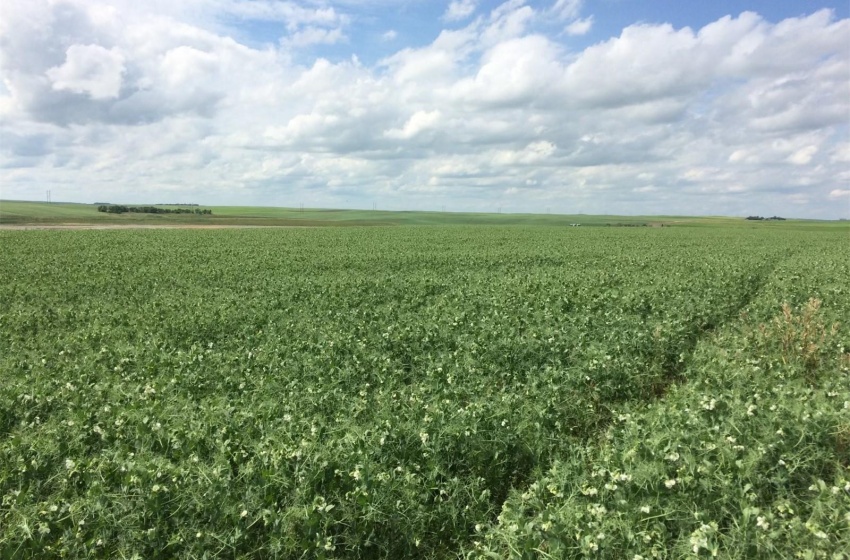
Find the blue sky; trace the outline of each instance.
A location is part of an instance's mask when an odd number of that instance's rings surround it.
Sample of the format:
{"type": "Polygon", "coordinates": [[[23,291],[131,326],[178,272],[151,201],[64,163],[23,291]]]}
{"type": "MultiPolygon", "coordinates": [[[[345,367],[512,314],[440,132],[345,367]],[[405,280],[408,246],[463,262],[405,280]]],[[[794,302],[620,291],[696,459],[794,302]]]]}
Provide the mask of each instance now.
{"type": "Polygon", "coordinates": [[[569,0],[196,0],[139,2],[127,0],[6,0],[0,8],[0,199],[39,199],[51,188],[54,200],[136,202],[178,200],[196,203],[402,209],[633,214],[779,215],[830,219],[850,216],[850,7],[846,2],[569,0]]]}

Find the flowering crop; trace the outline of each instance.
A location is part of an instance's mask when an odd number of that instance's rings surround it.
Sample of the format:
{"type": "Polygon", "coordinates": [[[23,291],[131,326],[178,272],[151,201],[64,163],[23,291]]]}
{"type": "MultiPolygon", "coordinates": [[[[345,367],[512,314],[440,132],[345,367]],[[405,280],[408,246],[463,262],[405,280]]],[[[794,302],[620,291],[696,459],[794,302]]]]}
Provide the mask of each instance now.
{"type": "Polygon", "coordinates": [[[814,230],[414,227],[298,230],[0,232],[0,557],[193,557],[436,558],[470,556],[653,558],[695,555],[832,557],[848,542],[850,408],[846,233],[814,230]]]}

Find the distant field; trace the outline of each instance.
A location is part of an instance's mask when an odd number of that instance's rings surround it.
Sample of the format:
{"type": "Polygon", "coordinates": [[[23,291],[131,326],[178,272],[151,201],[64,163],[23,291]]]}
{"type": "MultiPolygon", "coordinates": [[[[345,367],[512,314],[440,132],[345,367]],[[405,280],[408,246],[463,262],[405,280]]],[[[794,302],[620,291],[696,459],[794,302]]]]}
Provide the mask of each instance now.
{"type": "MultiPolygon", "coordinates": [[[[634,216],[466,213],[408,211],[337,210],[329,209],[297,209],[272,207],[198,206],[211,209],[213,214],[209,216],[137,214],[131,213],[118,215],[98,212],[96,206],[87,204],[10,201],[0,201],[0,225],[100,224],[159,226],[173,225],[314,226],[425,225],[539,225],[566,226],[572,224],[591,226],[739,226],[766,228],[789,227],[842,227],[842,223],[795,220],[783,222],[750,222],[741,218],[719,217],[658,216],[634,216]]],[[[175,206],[160,206],[164,208],[178,208],[175,206]]]]}

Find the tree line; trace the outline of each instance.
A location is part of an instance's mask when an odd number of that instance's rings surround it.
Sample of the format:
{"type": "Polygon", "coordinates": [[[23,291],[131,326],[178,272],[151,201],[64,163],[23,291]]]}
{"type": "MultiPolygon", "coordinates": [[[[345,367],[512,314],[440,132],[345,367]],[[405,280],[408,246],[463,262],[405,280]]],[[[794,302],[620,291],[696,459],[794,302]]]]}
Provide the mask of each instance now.
{"type": "Polygon", "coordinates": [[[122,213],[138,213],[161,214],[185,214],[212,215],[211,209],[189,208],[176,208],[172,209],[153,206],[130,206],[112,204],[108,205],[98,205],[98,212],[121,214],[122,213]]]}

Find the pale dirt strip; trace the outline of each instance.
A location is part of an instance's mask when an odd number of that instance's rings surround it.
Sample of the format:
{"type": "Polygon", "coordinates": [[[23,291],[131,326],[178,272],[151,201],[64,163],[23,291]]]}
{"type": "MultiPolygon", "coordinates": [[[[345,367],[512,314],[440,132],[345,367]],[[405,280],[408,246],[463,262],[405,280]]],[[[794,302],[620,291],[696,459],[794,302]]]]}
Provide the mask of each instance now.
{"type": "Polygon", "coordinates": [[[0,224],[0,230],[114,230],[137,229],[240,229],[263,228],[282,228],[313,227],[315,226],[299,226],[249,225],[203,224],[101,224],[79,223],[65,223],[63,224],[0,224]]]}

